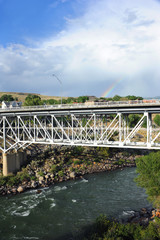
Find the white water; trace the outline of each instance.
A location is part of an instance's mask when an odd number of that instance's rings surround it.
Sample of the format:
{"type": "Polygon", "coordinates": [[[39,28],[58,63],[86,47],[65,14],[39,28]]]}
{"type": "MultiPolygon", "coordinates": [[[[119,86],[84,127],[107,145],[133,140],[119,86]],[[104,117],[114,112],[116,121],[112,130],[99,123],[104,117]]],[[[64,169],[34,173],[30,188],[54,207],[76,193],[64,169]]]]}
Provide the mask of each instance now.
{"type": "Polygon", "coordinates": [[[149,206],[144,189],[137,187],[133,180],[136,175],[135,168],[127,168],[122,171],[118,170],[110,172],[88,175],[82,180],[70,181],[58,184],[49,188],[42,189],[41,193],[37,195],[36,190],[29,191],[19,195],[10,198],[4,197],[0,197],[0,240],[8,240],[17,239],[21,240],[26,239],[39,239],[43,240],[70,239],[76,239],[76,235],[80,233],[84,226],[93,223],[100,214],[106,214],[107,216],[120,218],[130,216],[132,215],[134,210],[139,210],[140,208],[149,206]]]}

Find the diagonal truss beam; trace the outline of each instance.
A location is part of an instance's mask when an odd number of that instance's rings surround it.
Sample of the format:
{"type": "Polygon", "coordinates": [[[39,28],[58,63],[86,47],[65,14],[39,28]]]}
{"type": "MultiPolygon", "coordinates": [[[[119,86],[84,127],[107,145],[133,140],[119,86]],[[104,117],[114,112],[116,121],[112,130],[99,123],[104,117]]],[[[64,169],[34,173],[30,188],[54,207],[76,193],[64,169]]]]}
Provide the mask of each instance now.
{"type": "Polygon", "coordinates": [[[128,119],[128,113],[118,112],[105,113],[105,109],[102,113],[76,113],[71,112],[54,114],[53,113],[43,114],[35,114],[14,115],[0,116],[0,150],[4,152],[14,149],[24,148],[33,143],[50,144],[82,145],[116,147],[142,147],[142,143],[145,148],[154,148],[160,149],[160,142],[159,142],[160,131],[155,135],[152,130],[152,118],[151,114],[145,111],[140,119],[133,129],[129,128],[128,119]],[[144,133],[143,139],[147,139],[143,142],[139,142],[135,136],[141,128],[145,133],[144,133]],[[147,124],[146,128],[142,127],[145,118],[147,118],[147,124]],[[116,114],[113,119],[110,116],[116,114]]]}

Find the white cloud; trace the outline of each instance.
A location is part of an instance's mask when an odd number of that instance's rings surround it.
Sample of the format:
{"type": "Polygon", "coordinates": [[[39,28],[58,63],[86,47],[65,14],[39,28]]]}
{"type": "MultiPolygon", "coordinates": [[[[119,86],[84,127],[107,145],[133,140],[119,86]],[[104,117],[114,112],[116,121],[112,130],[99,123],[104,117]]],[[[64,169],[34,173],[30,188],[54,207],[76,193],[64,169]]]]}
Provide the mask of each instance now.
{"type": "Polygon", "coordinates": [[[67,27],[57,35],[44,40],[37,43],[36,47],[28,47],[20,45],[11,45],[6,48],[0,47],[0,65],[1,91],[25,91],[45,93],[52,95],[61,95],[59,83],[51,75],[53,73],[57,74],[63,83],[63,93],[67,96],[75,96],[87,94],[100,96],[118,77],[124,79],[117,87],[113,93],[123,95],[133,94],[147,96],[152,96],[159,95],[159,84],[160,70],[159,66],[160,56],[160,17],[159,13],[160,9],[160,4],[154,0],[129,1],[125,0],[118,1],[114,0],[110,1],[98,1],[94,0],[88,2],[84,15],[75,19],[66,19],[67,23],[67,27]]]}

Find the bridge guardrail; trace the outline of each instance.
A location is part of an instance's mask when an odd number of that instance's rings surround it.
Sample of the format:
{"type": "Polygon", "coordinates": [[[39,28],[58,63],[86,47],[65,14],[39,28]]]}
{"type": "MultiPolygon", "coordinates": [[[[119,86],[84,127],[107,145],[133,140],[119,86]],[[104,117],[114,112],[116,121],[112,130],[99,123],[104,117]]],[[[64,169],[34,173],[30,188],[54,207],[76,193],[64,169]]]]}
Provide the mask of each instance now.
{"type": "Polygon", "coordinates": [[[2,108],[1,106],[0,111],[5,110],[5,111],[16,110],[26,110],[43,109],[52,109],[67,108],[81,108],[81,107],[85,108],[102,106],[106,106],[115,107],[115,104],[118,108],[118,106],[129,105],[127,106],[138,105],[151,105],[160,104],[160,100],[152,99],[154,100],[138,100],[122,101],[118,101],[100,102],[96,102],[90,103],[90,102],[70,104],[63,104],[49,105],[45,105],[27,106],[16,107],[2,108]]]}

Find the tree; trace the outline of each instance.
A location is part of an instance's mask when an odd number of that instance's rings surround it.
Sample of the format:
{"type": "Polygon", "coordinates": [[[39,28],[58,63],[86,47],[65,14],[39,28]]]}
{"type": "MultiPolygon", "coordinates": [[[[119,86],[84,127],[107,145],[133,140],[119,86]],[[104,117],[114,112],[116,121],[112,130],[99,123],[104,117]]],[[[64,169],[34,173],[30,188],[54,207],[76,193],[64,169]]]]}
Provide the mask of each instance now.
{"type": "Polygon", "coordinates": [[[68,97],[67,99],[67,103],[69,103],[69,104],[77,101],[76,100],[76,99],[72,97],[68,97]]]}
{"type": "Polygon", "coordinates": [[[146,189],[146,192],[148,196],[148,199],[153,203],[155,207],[159,207],[160,205],[160,151],[156,151],[158,152],[153,152],[148,155],[141,157],[136,160],[137,172],[139,174],[137,178],[135,179],[139,186],[140,186],[146,189]]]}
{"type": "Polygon", "coordinates": [[[115,95],[113,98],[113,101],[118,101],[122,98],[118,95],[115,95]]]}
{"type": "Polygon", "coordinates": [[[49,99],[45,101],[47,102],[46,103],[50,105],[58,104],[58,101],[54,99],[49,99]]]}
{"type": "Polygon", "coordinates": [[[79,96],[77,100],[79,103],[83,103],[87,101],[88,99],[89,101],[89,97],[85,96],[79,96]]]}
{"type": "Polygon", "coordinates": [[[129,99],[127,100],[136,100],[137,98],[137,97],[133,95],[132,95],[125,96],[129,99]]]}
{"type": "Polygon", "coordinates": [[[28,95],[25,99],[24,105],[27,106],[42,105],[42,103],[41,98],[37,95],[28,94],[28,95]]]}
{"type": "Polygon", "coordinates": [[[17,99],[18,98],[14,99],[12,95],[9,95],[5,94],[1,96],[3,97],[0,98],[1,103],[3,101],[13,101],[17,99]]]}
{"type": "Polygon", "coordinates": [[[156,115],[154,119],[154,121],[159,127],[160,125],[160,115],[156,115]]]}
{"type": "Polygon", "coordinates": [[[137,100],[143,100],[143,97],[137,96],[137,100]]]}
{"type": "Polygon", "coordinates": [[[129,99],[127,100],[143,100],[143,98],[139,96],[129,95],[125,97],[129,99]]]}
{"type": "Polygon", "coordinates": [[[140,119],[140,115],[136,114],[129,114],[128,119],[129,123],[129,127],[133,127],[137,124],[140,119]]]}
{"type": "Polygon", "coordinates": [[[111,98],[106,98],[106,101],[113,101],[113,99],[111,98]]]}

